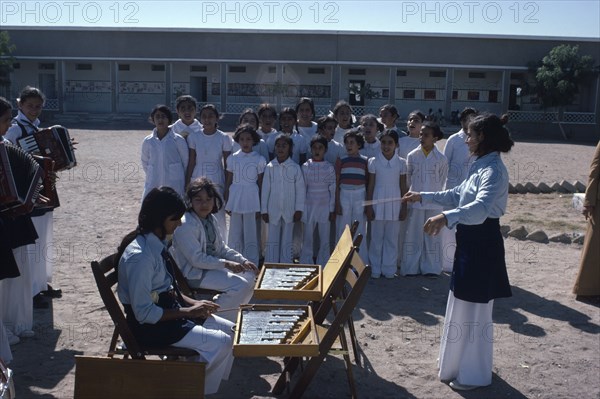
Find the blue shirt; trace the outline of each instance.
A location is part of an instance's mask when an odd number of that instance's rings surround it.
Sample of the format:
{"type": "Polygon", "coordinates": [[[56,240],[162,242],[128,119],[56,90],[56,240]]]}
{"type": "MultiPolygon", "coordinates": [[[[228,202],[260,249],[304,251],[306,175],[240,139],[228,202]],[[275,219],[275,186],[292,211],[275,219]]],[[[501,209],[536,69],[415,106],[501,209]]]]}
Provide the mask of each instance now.
{"type": "Polygon", "coordinates": [[[139,235],[128,245],[119,262],[118,273],[118,285],[117,292],[121,303],[131,305],[136,319],[140,323],[156,324],[163,315],[163,309],[156,304],[153,299],[158,300],[158,294],[170,290],[173,283],[172,277],[167,271],[162,253],[166,248],[165,243],[152,233],[144,235],[139,235]]]}
{"type": "Polygon", "coordinates": [[[448,222],[448,228],[454,228],[458,223],[466,225],[476,225],[481,224],[488,218],[499,218],[505,213],[508,196],[509,175],[498,152],[493,152],[478,158],[471,166],[467,179],[458,186],[449,190],[433,193],[421,193],[423,203],[436,203],[452,209],[443,212],[448,222]]]}

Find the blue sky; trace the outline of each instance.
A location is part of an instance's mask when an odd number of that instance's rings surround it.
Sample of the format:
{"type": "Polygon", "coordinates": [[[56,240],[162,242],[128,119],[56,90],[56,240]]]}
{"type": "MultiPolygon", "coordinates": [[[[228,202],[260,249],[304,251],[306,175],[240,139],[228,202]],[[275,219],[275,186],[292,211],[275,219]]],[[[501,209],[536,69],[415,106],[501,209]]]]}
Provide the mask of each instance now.
{"type": "Polygon", "coordinates": [[[308,0],[206,1],[194,0],[172,1],[78,1],[74,0],[54,1],[12,1],[0,0],[0,25],[65,26],[142,28],[257,29],[364,31],[511,35],[558,36],[600,38],[600,0],[561,1],[553,0],[523,1],[512,0],[402,1],[359,1],[353,0],[323,1],[308,0]]]}

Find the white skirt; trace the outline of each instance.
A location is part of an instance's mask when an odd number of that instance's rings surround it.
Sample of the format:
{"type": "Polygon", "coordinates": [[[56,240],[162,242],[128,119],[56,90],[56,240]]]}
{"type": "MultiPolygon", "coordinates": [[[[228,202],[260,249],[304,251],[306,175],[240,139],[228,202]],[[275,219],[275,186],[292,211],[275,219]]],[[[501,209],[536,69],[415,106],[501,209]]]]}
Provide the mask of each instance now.
{"type": "Polygon", "coordinates": [[[493,352],[493,324],[492,320],[493,300],[486,303],[477,303],[464,301],[454,297],[454,293],[450,290],[446,311],[443,334],[440,347],[439,366],[439,378],[443,381],[457,380],[462,385],[486,386],[491,384],[492,378],[493,352]]]}

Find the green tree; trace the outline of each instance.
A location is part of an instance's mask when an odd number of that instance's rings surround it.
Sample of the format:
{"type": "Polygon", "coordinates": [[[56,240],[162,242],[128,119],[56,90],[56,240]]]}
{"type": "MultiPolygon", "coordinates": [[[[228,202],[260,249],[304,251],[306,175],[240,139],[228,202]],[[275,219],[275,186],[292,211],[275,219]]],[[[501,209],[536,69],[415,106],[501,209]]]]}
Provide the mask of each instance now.
{"type": "Polygon", "coordinates": [[[2,87],[8,87],[10,83],[10,73],[12,68],[12,64],[14,60],[11,54],[14,51],[15,47],[14,45],[10,44],[10,38],[7,31],[0,31],[0,92],[5,91],[7,89],[2,90],[2,87]]]}
{"type": "Polygon", "coordinates": [[[591,56],[585,55],[579,55],[579,46],[561,45],[555,47],[532,69],[535,77],[535,86],[534,90],[537,94],[544,108],[557,107],[559,114],[559,120],[558,124],[564,138],[566,139],[566,134],[561,124],[564,107],[571,105],[574,101],[582,85],[590,81],[595,74],[594,60],[591,56]]]}

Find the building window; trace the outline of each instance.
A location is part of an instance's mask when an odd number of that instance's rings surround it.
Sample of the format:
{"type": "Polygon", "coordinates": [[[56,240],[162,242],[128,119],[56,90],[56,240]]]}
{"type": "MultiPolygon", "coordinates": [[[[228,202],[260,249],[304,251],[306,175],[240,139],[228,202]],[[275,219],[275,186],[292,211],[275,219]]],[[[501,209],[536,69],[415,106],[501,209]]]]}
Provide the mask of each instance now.
{"type": "Polygon", "coordinates": [[[325,74],[325,68],[310,68],[309,66],[308,70],[308,74],[325,74]]]}
{"type": "Polygon", "coordinates": [[[130,69],[130,64],[118,64],[118,70],[121,71],[129,71],[130,69]]]}
{"type": "Polygon", "coordinates": [[[498,101],[498,90],[491,90],[489,91],[488,102],[493,103],[497,103],[498,101]]]}
{"type": "Polygon", "coordinates": [[[21,67],[20,63],[13,63],[13,69],[20,69],[20,65],[21,67]]]}
{"type": "Polygon", "coordinates": [[[411,89],[405,89],[407,90],[403,90],[403,98],[408,99],[414,99],[415,97],[415,90],[411,89]]]}
{"type": "Polygon", "coordinates": [[[92,70],[92,64],[90,64],[84,63],[86,64],[81,63],[80,64],[76,64],[76,70],[92,70]]]}
{"type": "Polygon", "coordinates": [[[235,66],[231,65],[233,66],[229,66],[229,72],[232,73],[245,73],[246,71],[246,66],[235,66]]]}
{"type": "Polygon", "coordinates": [[[525,80],[525,75],[522,73],[514,73],[514,72],[510,74],[510,79],[513,80],[517,80],[521,81],[525,80]]]}
{"type": "Polygon", "coordinates": [[[276,66],[269,66],[268,69],[268,73],[276,73],[276,66]]]}
{"type": "Polygon", "coordinates": [[[424,99],[427,100],[435,100],[436,98],[436,91],[434,90],[424,90],[424,99]]]}
{"type": "Polygon", "coordinates": [[[453,90],[452,93],[452,100],[457,100],[458,98],[458,92],[457,90],[453,90]]]}
{"type": "Polygon", "coordinates": [[[190,68],[190,72],[207,72],[207,66],[205,65],[191,65],[190,68]]]}
{"type": "Polygon", "coordinates": [[[403,77],[407,76],[407,71],[405,70],[397,70],[396,72],[396,76],[399,77],[403,77]]]}
{"type": "Polygon", "coordinates": [[[429,71],[429,77],[436,78],[445,78],[446,76],[446,71],[444,70],[442,71],[429,71]]]}
{"type": "Polygon", "coordinates": [[[351,68],[348,70],[348,74],[351,75],[365,75],[366,73],[366,69],[362,68],[351,68]]]}
{"type": "Polygon", "coordinates": [[[486,75],[485,72],[469,72],[468,75],[469,78],[472,79],[485,79],[486,75]]]}
{"type": "Polygon", "coordinates": [[[39,63],[38,68],[41,70],[54,70],[55,68],[55,64],[53,63],[39,63]]]}
{"type": "Polygon", "coordinates": [[[156,72],[160,72],[165,71],[165,65],[163,64],[152,64],[151,67],[151,71],[156,72]]]}
{"type": "Polygon", "coordinates": [[[468,91],[467,97],[469,101],[479,101],[480,96],[480,92],[478,91],[468,91]]]}

